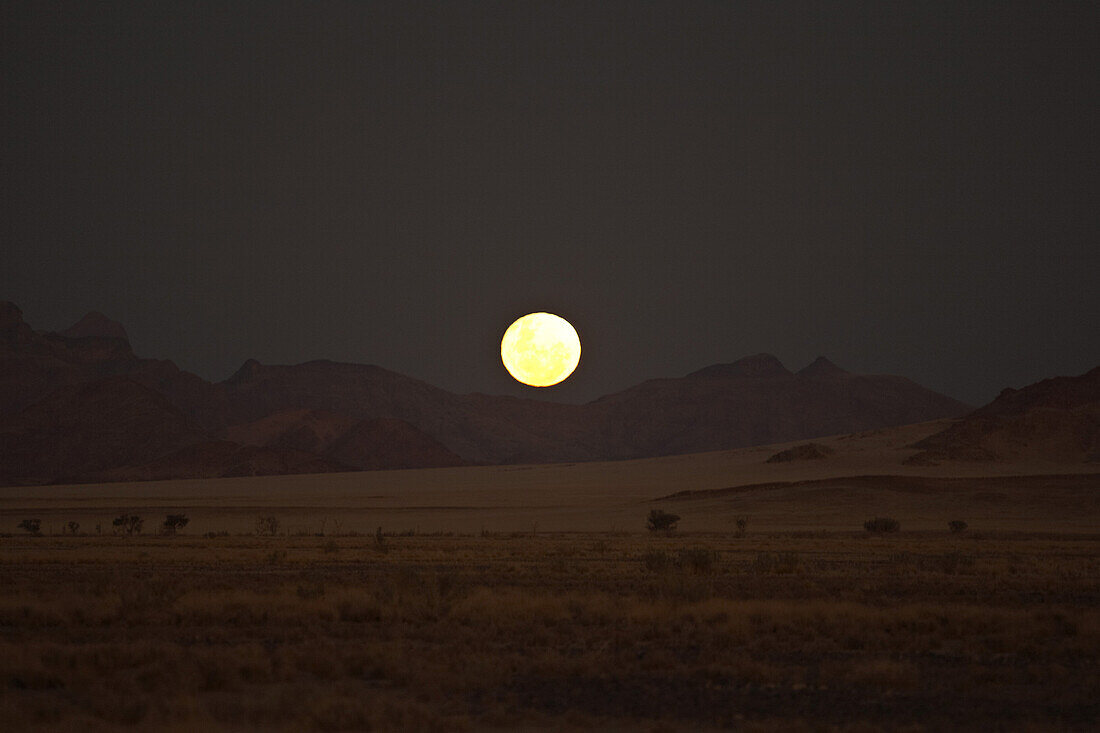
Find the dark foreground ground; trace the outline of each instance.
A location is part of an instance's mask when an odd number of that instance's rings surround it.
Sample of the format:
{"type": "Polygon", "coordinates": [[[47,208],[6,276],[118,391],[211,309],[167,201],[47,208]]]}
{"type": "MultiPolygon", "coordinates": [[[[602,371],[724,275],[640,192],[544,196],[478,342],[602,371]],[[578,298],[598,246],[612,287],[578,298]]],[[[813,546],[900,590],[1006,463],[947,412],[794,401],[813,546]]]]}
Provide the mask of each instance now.
{"type": "Polygon", "coordinates": [[[475,730],[488,729],[749,730],[1090,730],[1100,725],[1100,536],[915,533],[878,537],[850,534],[755,534],[656,536],[604,534],[346,537],[7,537],[0,539],[0,720],[5,730],[98,730],[133,727],[163,730],[475,730]]]}

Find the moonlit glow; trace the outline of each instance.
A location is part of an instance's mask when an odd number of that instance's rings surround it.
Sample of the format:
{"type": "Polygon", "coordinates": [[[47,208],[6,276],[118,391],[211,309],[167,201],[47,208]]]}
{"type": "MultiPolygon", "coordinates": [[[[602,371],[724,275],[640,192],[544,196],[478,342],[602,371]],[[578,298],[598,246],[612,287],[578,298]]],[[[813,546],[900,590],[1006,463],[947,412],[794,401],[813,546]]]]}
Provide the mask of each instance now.
{"type": "Polygon", "coordinates": [[[558,316],[543,311],[526,315],[518,319],[506,330],[501,343],[501,357],[505,367],[515,379],[530,386],[543,387],[554,385],[569,377],[579,363],[581,347],[577,332],[570,323],[558,316]]]}

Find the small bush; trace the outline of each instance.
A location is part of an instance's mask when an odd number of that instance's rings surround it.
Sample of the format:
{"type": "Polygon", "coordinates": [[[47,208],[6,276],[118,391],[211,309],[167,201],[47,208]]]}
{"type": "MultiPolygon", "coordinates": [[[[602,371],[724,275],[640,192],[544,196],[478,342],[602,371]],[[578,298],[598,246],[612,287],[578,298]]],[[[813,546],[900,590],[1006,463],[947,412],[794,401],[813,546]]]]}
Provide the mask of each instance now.
{"type": "Polygon", "coordinates": [[[662,531],[669,532],[675,530],[677,522],[681,519],[678,515],[665,512],[659,509],[652,509],[647,518],[647,527],[649,531],[654,532],[662,531]]]}
{"type": "Polygon", "coordinates": [[[74,521],[69,521],[66,525],[66,529],[69,534],[75,536],[79,530],[80,524],[74,521]]]}
{"type": "Polygon", "coordinates": [[[256,527],[256,534],[262,536],[274,536],[278,534],[280,524],[278,519],[273,516],[261,516],[257,518],[256,527]]]}
{"type": "Polygon", "coordinates": [[[36,518],[29,518],[21,521],[17,526],[17,528],[22,529],[31,534],[36,536],[41,534],[41,520],[36,518]]]}
{"type": "Polygon", "coordinates": [[[900,522],[894,518],[888,517],[876,517],[865,522],[863,526],[866,531],[876,534],[889,533],[894,533],[900,531],[900,522]]]}
{"type": "Polygon", "coordinates": [[[169,514],[162,524],[162,530],[164,534],[173,535],[189,523],[189,518],[183,514],[169,514]]]}
{"type": "Polygon", "coordinates": [[[961,520],[953,520],[948,523],[949,528],[951,532],[956,534],[964,532],[968,527],[968,522],[961,520]]]}
{"type": "Polygon", "coordinates": [[[124,514],[112,520],[112,525],[116,528],[115,533],[124,533],[127,535],[140,534],[143,526],[143,519],[137,515],[128,515],[124,514]]]}
{"type": "Polygon", "coordinates": [[[737,517],[735,521],[736,529],[736,534],[738,537],[742,537],[745,535],[747,526],[747,519],[744,517],[737,517]]]}
{"type": "MultiPolygon", "coordinates": [[[[387,553],[389,548],[385,540],[382,528],[379,526],[376,531],[375,536],[374,548],[376,551],[384,554],[387,553]]],[[[483,529],[482,536],[486,536],[483,529]]]]}

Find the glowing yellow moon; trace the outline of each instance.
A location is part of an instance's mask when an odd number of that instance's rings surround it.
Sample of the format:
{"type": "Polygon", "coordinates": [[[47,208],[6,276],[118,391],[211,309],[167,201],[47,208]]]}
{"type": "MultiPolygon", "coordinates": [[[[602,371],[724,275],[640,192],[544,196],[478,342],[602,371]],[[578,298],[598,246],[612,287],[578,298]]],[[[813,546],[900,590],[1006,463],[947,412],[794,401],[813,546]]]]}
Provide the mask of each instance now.
{"type": "Polygon", "coordinates": [[[543,312],[526,314],[513,322],[505,332],[501,342],[501,356],[504,366],[515,379],[530,386],[545,387],[556,384],[569,377],[579,363],[581,348],[577,332],[569,322],[558,316],[543,312]]]}

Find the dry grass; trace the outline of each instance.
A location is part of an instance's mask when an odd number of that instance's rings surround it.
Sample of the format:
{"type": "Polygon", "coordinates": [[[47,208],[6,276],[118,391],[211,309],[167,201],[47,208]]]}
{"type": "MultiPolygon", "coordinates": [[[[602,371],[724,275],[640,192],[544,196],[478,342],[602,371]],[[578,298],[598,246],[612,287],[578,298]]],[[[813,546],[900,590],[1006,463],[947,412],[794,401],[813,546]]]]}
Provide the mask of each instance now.
{"type": "Polygon", "coordinates": [[[479,534],[475,536],[387,536],[380,547],[375,537],[12,537],[0,539],[0,716],[6,729],[93,730],[120,727],[232,730],[465,730],[490,728],[697,729],[1091,729],[1100,717],[1100,538],[1064,535],[953,535],[943,532],[871,538],[855,533],[644,536],[638,534],[479,534]]]}

